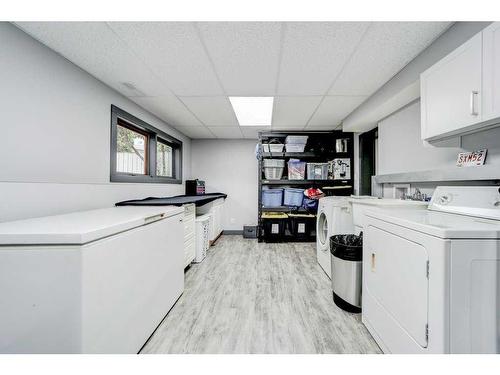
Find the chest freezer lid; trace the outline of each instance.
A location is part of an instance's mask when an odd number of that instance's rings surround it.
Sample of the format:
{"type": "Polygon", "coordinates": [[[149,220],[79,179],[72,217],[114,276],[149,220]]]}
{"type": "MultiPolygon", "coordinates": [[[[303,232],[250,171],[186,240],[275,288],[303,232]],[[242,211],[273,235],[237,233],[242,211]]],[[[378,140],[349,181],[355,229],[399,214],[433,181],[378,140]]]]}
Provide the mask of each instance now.
{"type": "Polygon", "coordinates": [[[179,214],[185,210],[181,207],[168,206],[156,207],[128,207],[116,207],[70,213],[66,214],[0,223],[0,246],[11,245],[45,245],[49,244],[60,245],[81,245],[122,232],[179,214]]]}

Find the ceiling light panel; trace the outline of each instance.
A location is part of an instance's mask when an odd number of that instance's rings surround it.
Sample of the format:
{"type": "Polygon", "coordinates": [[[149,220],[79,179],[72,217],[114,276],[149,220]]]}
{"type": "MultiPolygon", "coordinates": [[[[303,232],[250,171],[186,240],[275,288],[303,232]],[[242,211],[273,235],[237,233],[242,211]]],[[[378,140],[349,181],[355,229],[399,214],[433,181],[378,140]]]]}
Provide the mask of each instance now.
{"type": "Polygon", "coordinates": [[[274,97],[228,97],[238,120],[239,126],[271,126],[274,97]]]}

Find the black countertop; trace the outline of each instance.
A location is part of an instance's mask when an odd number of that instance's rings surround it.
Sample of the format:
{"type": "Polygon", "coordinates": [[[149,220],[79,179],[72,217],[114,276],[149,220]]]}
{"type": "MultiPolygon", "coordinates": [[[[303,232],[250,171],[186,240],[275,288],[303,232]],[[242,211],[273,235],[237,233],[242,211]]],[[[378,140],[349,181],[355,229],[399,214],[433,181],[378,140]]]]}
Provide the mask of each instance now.
{"type": "Polygon", "coordinates": [[[197,206],[202,206],[210,202],[221,198],[226,199],[228,194],[220,193],[207,193],[209,194],[199,195],[195,196],[183,195],[168,197],[149,197],[144,199],[136,200],[131,200],[119,202],[114,205],[119,206],[167,206],[171,205],[176,206],[181,206],[185,204],[193,203],[197,206]]]}

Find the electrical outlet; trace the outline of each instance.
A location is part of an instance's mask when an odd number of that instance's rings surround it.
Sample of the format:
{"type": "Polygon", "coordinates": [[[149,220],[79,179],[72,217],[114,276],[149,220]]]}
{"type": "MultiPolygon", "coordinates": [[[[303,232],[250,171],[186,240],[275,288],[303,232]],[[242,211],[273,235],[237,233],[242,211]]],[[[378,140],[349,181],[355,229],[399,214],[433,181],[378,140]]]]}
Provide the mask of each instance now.
{"type": "Polygon", "coordinates": [[[233,224],[236,222],[235,218],[230,218],[230,223],[233,224]]]}

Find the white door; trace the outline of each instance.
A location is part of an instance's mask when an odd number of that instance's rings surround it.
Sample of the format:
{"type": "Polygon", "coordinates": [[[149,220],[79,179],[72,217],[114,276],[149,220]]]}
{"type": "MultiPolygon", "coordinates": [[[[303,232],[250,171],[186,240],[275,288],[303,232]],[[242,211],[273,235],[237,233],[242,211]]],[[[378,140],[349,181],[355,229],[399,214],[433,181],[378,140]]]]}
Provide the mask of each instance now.
{"type": "MultiPolygon", "coordinates": [[[[363,282],[365,291],[382,306],[384,313],[390,316],[392,321],[409,336],[422,347],[427,347],[428,301],[428,288],[427,267],[428,255],[425,247],[420,244],[373,226],[367,226],[363,253],[363,282]]],[[[381,333],[389,335],[390,327],[380,326],[374,327],[381,333]]],[[[377,320],[372,324],[377,325],[377,320]]]]}
{"type": "Polygon", "coordinates": [[[421,74],[421,105],[422,139],[428,140],[458,133],[465,128],[482,121],[482,105],[481,101],[483,96],[482,89],[482,34],[479,33],[457,49],[427,70],[421,74]]]}
{"type": "Polygon", "coordinates": [[[495,22],[483,30],[483,114],[483,119],[484,121],[499,117],[500,117],[500,22],[495,22]]]}

